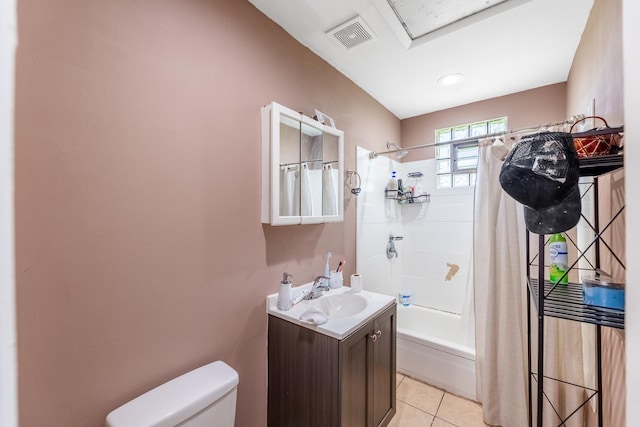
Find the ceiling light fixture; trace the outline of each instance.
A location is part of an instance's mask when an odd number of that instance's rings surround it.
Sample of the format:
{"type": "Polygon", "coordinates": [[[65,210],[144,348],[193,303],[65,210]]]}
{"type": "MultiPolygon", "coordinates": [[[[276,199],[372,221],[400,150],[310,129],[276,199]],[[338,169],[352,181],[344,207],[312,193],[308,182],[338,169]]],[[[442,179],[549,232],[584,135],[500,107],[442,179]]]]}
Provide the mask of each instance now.
{"type": "Polygon", "coordinates": [[[438,83],[442,86],[452,86],[457,84],[463,81],[464,79],[464,75],[459,73],[451,73],[453,74],[448,74],[438,79],[438,83]]]}

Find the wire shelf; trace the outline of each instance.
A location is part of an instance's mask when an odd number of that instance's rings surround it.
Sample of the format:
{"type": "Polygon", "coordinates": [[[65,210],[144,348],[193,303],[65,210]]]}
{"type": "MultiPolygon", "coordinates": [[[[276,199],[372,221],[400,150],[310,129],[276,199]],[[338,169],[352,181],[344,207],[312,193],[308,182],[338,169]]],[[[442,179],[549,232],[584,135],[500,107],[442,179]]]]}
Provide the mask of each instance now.
{"type": "Polygon", "coordinates": [[[619,154],[607,155],[588,158],[579,158],[579,162],[580,176],[598,176],[620,168],[624,166],[624,157],[622,153],[619,154]]]}
{"type": "Polygon", "coordinates": [[[402,193],[396,190],[385,190],[385,198],[388,199],[396,200],[398,204],[402,205],[411,204],[422,204],[430,202],[430,194],[426,193],[421,194],[412,196],[410,192],[402,193]]]}
{"type": "MultiPolygon", "coordinates": [[[[584,303],[583,296],[583,288],[581,284],[574,283],[562,284],[557,285],[554,283],[545,280],[544,285],[544,291],[547,296],[544,300],[544,315],[547,316],[605,326],[620,329],[624,329],[624,320],[625,314],[623,310],[608,309],[590,305],[584,303]]],[[[537,310],[539,313],[538,303],[539,279],[529,278],[529,288],[533,296],[533,300],[537,310]]]]}

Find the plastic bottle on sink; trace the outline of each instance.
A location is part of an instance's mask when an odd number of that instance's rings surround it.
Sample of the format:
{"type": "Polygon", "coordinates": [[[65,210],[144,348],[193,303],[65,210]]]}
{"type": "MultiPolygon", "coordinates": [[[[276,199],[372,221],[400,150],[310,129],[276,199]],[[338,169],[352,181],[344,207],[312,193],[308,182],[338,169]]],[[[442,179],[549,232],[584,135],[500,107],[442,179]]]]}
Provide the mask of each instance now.
{"type": "Polygon", "coordinates": [[[283,275],[283,279],[280,283],[280,290],[278,295],[277,306],[278,309],[284,311],[290,310],[293,306],[292,291],[290,278],[294,276],[286,272],[283,275]]]}

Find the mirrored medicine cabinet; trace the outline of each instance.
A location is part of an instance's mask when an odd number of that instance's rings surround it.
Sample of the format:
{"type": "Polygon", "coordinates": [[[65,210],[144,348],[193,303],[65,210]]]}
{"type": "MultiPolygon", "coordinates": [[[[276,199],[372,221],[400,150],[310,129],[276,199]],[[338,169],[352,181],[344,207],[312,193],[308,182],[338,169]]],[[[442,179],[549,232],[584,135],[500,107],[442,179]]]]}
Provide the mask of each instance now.
{"type": "Polygon", "coordinates": [[[275,225],[312,224],[343,221],[343,187],[341,178],[344,174],[343,157],[344,133],[274,102],[262,107],[262,223],[275,225]]]}

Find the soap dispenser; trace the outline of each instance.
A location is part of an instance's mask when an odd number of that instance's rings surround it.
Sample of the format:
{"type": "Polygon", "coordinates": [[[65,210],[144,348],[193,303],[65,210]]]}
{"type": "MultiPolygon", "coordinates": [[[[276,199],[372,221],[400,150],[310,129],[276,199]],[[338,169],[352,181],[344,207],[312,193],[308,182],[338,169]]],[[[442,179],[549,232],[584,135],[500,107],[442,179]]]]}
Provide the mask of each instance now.
{"type": "Polygon", "coordinates": [[[292,294],[291,283],[290,278],[294,277],[286,272],[283,275],[283,279],[280,283],[280,290],[278,295],[277,306],[279,310],[286,311],[291,309],[292,305],[292,294]]]}

